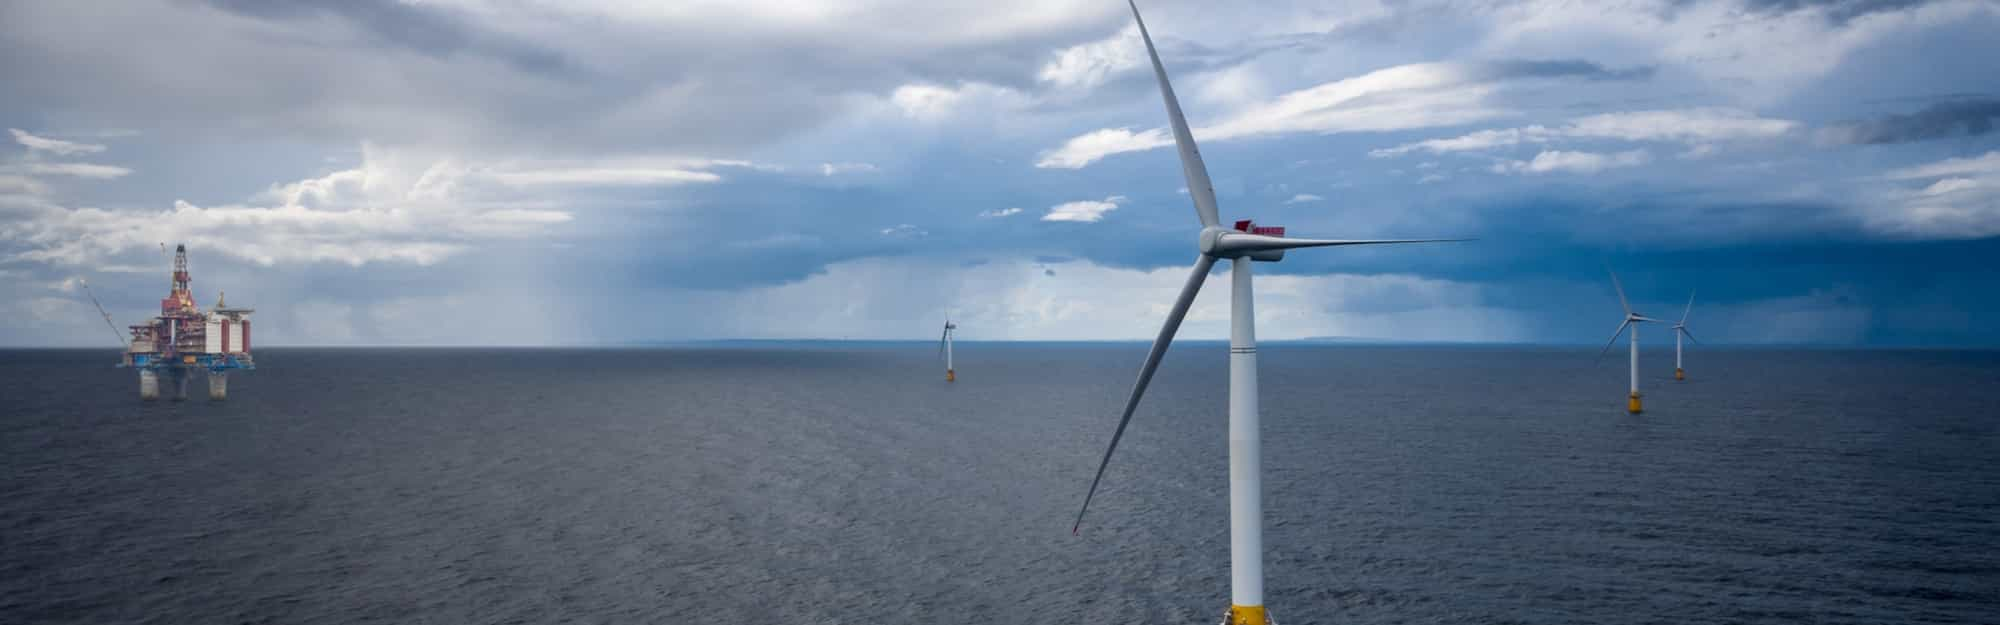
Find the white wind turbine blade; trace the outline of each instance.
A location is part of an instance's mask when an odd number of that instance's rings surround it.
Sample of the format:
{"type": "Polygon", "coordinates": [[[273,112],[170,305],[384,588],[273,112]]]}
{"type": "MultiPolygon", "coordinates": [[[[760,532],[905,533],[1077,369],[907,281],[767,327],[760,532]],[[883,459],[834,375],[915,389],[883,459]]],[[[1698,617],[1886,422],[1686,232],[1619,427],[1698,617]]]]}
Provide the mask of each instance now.
{"type": "Polygon", "coordinates": [[[1695,339],[1689,331],[1684,327],[1677,327],[1676,329],[1690,341],[1698,344],[1702,342],[1695,339]]]}
{"type": "Polygon", "coordinates": [[[1229,233],[1222,236],[1216,243],[1216,252],[1220,254],[1239,252],[1277,250],[1312,247],[1412,243],[1447,242],[1469,241],[1474,239],[1405,239],[1383,240],[1349,240],[1303,239],[1239,233],[1229,233]]]}
{"type": "Polygon", "coordinates": [[[1214,263],[1216,258],[1206,255],[1201,254],[1154,342],[1138,376],[1116,428],[1073,526],[1073,534],[1080,532],[1081,522],[1106,470],[1109,461],[1129,423],[1139,402],[1214,263]]]}
{"type": "Polygon", "coordinates": [[[1170,84],[1162,63],[1136,6],[1135,0],[1128,0],[1154,68],[1169,118],[1190,195],[1195,205],[1198,217],[1204,227],[1214,227],[1219,225],[1218,209],[1212,183],[1170,84]]]}
{"type": "Polygon", "coordinates": [[[1664,321],[1653,318],[1647,316],[1634,314],[1635,315],[1631,315],[1631,319],[1637,321],[1664,323],[1664,321]]]}
{"type": "Polygon", "coordinates": [[[1601,359],[1615,343],[1623,333],[1633,322],[1629,318],[1620,324],[1612,337],[1607,342],[1594,361],[1601,359]]]}
{"type": "Polygon", "coordinates": [[[1684,326],[1691,311],[1692,302],[1694,301],[1695,291],[1691,290],[1690,296],[1682,318],[1678,325],[1684,326]]]}
{"type": "Polygon", "coordinates": [[[1633,313],[1622,287],[1622,283],[1619,280],[1615,272],[1610,270],[1607,266],[1607,271],[1610,275],[1624,311],[1629,315],[1633,313]]]}

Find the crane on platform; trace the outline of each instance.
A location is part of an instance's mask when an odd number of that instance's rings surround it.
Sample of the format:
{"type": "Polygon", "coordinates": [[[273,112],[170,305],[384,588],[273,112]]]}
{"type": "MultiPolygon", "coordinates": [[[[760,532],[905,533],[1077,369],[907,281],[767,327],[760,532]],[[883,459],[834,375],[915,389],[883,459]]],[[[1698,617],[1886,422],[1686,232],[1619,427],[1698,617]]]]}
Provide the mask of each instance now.
{"type": "Polygon", "coordinates": [[[114,340],[122,347],[126,347],[126,340],[123,333],[119,331],[111,316],[104,308],[99,300],[95,297],[86,280],[79,278],[78,282],[94,305],[109,328],[114,334],[114,340]]]}

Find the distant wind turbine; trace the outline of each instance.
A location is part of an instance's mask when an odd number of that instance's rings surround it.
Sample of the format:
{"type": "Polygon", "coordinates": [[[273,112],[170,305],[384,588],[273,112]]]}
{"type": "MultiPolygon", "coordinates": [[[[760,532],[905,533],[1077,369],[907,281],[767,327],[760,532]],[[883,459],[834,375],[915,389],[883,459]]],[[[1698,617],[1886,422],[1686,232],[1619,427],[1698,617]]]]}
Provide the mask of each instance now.
{"type": "Polygon", "coordinates": [[[1642,412],[1642,403],[1639,389],[1637,324],[1644,322],[1660,322],[1660,320],[1648,317],[1633,311],[1615,273],[1607,270],[1610,274],[1626,316],[1614,334],[1600,353],[1599,358],[1603,356],[1627,328],[1631,328],[1629,348],[1630,355],[1629,368],[1630,385],[1628,399],[1628,412],[1635,414],[1642,412]]]}
{"type": "Polygon", "coordinates": [[[1233,229],[1221,225],[1213,186],[1149,34],[1134,2],[1128,0],[1155,71],[1189,191],[1202,227],[1197,239],[1198,257],[1145,360],[1072,530],[1077,532],[1111,458],[1159,364],[1214,263],[1221,258],[1231,261],[1231,313],[1229,421],[1231,562],[1232,604],[1224,622],[1233,625],[1264,625],[1269,622],[1263,595],[1259,410],[1253,306],[1251,261],[1279,262],[1288,248],[1451,241],[1464,239],[1385,240],[1284,239],[1284,228],[1257,227],[1249,220],[1236,221],[1233,229]]]}
{"type": "Polygon", "coordinates": [[[943,332],[939,346],[939,354],[943,359],[946,366],[947,382],[955,381],[955,371],[953,367],[953,357],[952,342],[953,334],[957,326],[947,318],[943,327],[943,332]]]}
{"type": "Polygon", "coordinates": [[[1682,338],[1685,337],[1689,341],[1699,343],[1686,328],[1687,321],[1694,299],[1695,293],[1692,289],[1688,303],[1681,320],[1673,326],[1676,334],[1676,359],[1675,380],[1686,380],[1682,364],[1682,338]]]}

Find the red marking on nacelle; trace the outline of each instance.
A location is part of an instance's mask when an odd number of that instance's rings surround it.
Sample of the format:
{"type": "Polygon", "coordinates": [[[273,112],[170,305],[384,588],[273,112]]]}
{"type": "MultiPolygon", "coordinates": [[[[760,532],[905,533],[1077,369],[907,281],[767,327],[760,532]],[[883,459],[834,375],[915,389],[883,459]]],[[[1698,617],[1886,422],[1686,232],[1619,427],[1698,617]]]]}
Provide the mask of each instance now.
{"type": "Polygon", "coordinates": [[[1237,220],[1234,225],[1234,229],[1238,231],[1249,232],[1253,224],[1252,220],[1237,220]]]}
{"type": "Polygon", "coordinates": [[[1285,236],[1286,231],[1285,227],[1279,226],[1253,226],[1249,232],[1253,234],[1281,237],[1285,236]]]}

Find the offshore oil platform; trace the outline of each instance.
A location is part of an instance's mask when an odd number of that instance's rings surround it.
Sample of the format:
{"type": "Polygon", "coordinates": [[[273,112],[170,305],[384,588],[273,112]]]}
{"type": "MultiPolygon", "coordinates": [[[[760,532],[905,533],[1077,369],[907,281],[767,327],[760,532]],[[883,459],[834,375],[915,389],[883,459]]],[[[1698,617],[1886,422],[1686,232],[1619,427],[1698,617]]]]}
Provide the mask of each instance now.
{"type": "Polygon", "coordinates": [[[220,291],[214,307],[206,312],[197,306],[192,296],[185,244],[175,248],[172,268],[170,293],[161,300],[160,315],[143,324],[130,326],[131,339],[118,366],[138,370],[141,400],[157,400],[160,396],[160,377],[168,376],[174,401],[187,399],[188,379],[198,371],[206,370],[210,400],[224,400],[227,395],[227,375],[230,370],[250,370],[256,368],[250,353],[251,330],[249,317],[253,309],[227,306],[220,291]]]}

